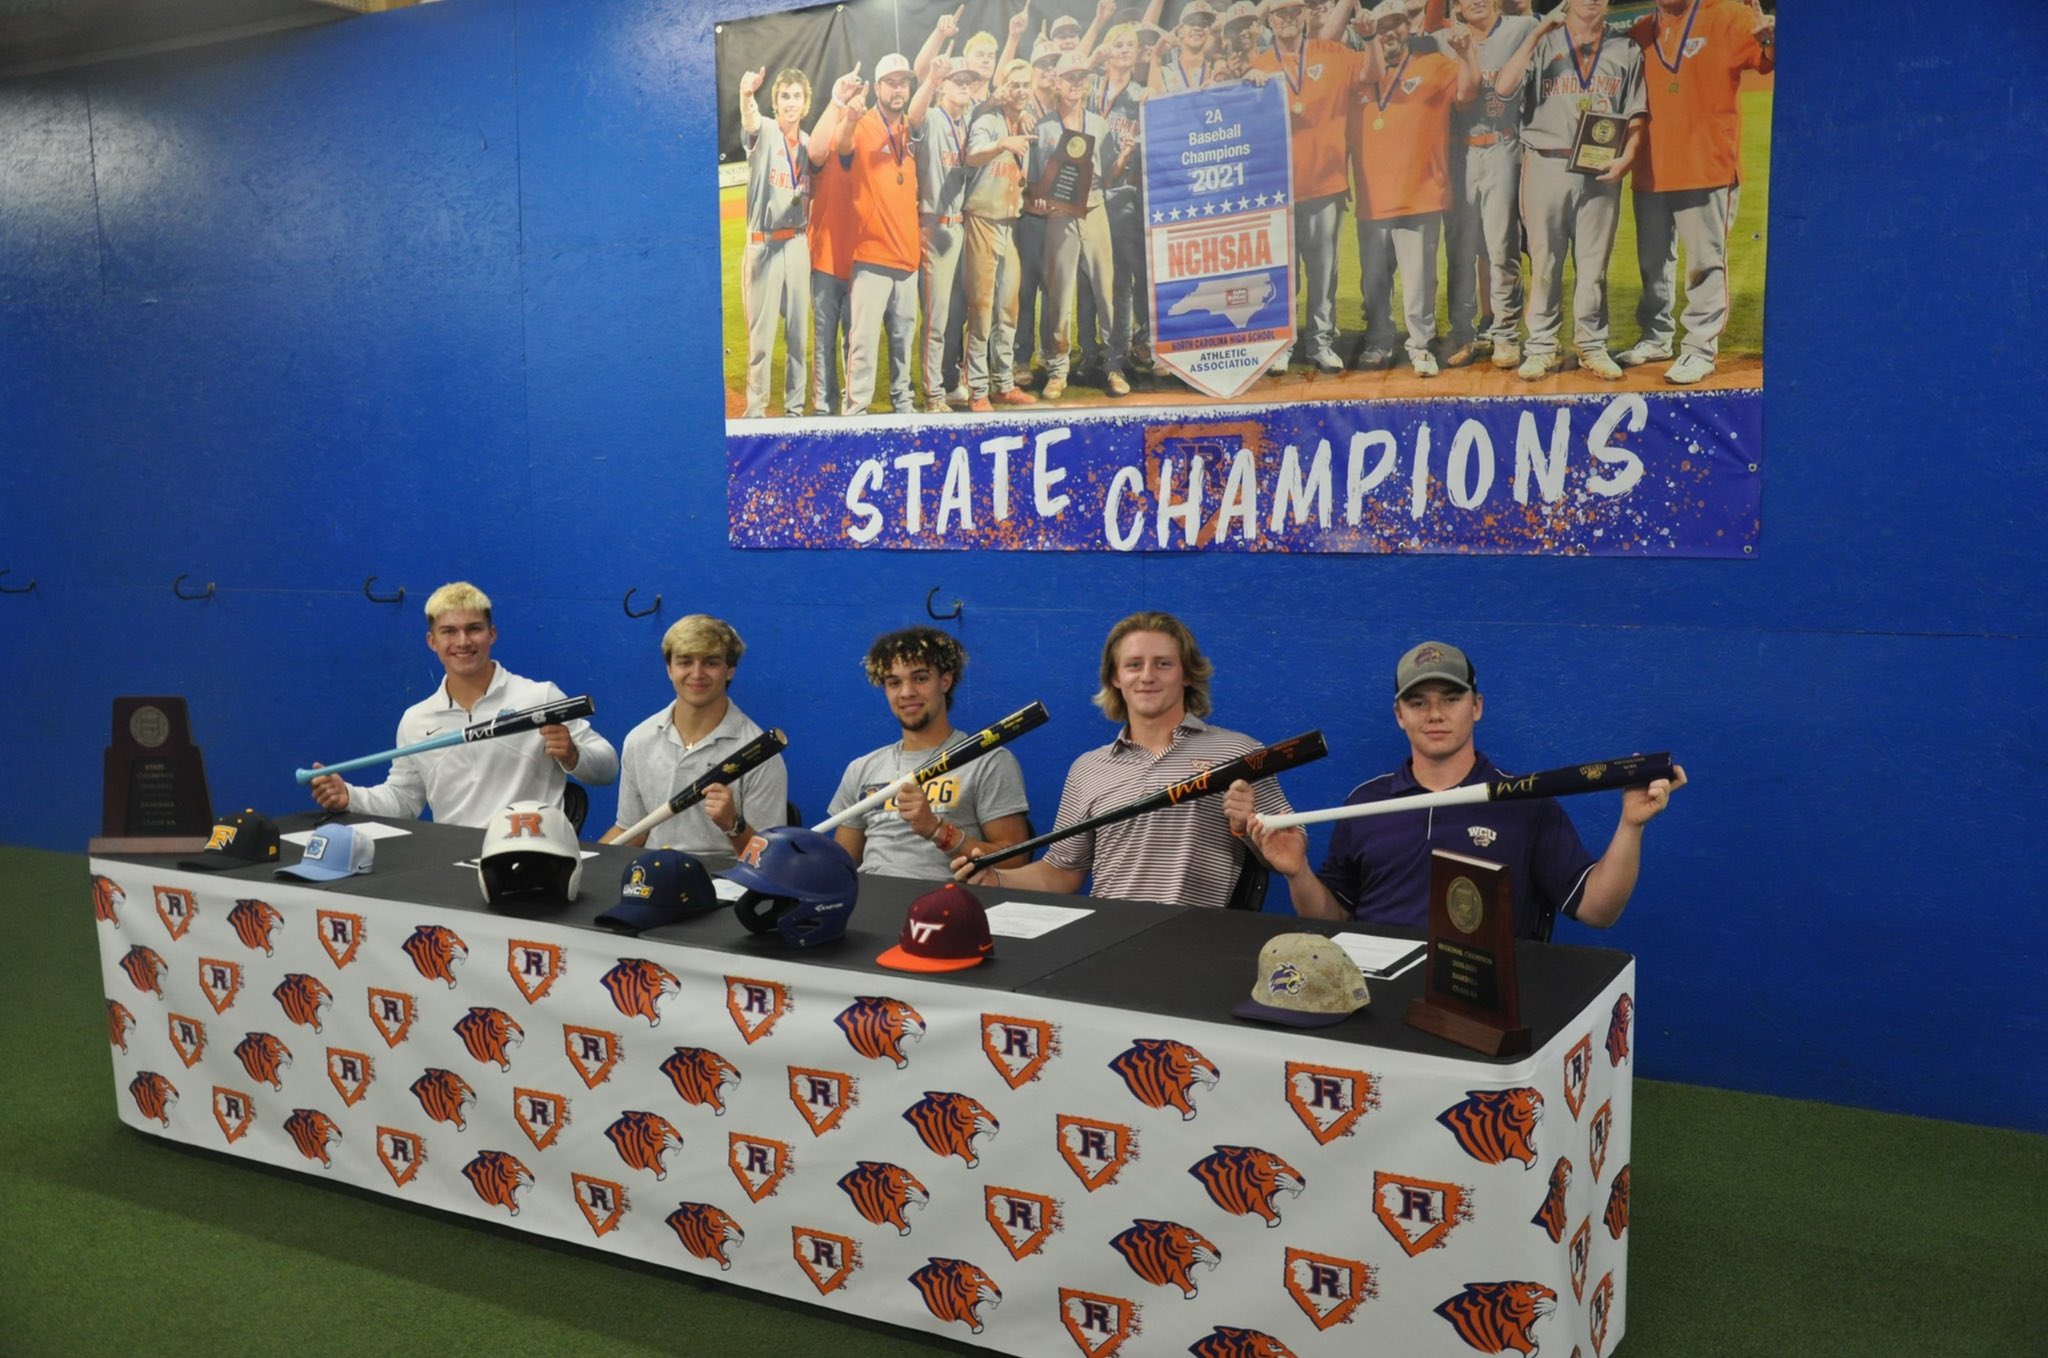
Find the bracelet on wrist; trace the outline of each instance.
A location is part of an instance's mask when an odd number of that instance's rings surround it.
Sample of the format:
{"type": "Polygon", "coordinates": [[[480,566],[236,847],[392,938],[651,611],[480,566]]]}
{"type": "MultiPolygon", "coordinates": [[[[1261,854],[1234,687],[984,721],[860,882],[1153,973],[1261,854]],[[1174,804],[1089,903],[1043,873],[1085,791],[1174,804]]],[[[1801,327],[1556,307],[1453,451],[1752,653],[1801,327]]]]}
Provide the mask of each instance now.
{"type": "Polygon", "coordinates": [[[965,831],[941,819],[936,822],[933,834],[928,838],[943,853],[949,856],[966,841],[965,831]]]}

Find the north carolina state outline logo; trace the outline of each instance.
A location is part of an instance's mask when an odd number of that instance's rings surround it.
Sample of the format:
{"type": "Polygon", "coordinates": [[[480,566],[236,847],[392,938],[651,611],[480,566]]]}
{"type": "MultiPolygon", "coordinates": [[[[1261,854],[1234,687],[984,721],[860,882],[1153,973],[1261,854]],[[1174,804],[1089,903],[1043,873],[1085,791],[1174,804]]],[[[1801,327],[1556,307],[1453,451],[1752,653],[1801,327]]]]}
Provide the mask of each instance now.
{"type": "Polygon", "coordinates": [[[192,891],[183,888],[164,886],[153,886],[156,913],[173,942],[181,941],[197,915],[196,902],[192,891]]]}
{"type": "Polygon", "coordinates": [[[749,1045],[768,1036],[777,1022],[795,1007],[786,986],[780,983],[728,975],[724,977],[727,1010],[740,1034],[749,1045]]]}
{"type": "Polygon", "coordinates": [[[1061,1158],[1091,1193],[1112,1184],[1125,1166],[1139,1157],[1139,1144],[1136,1131],[1128,1125],[1096,1120],[1076,1115],[1060,1114],[1056,1116],[1056,1143],[1061,1158]]]}
{"type": "Polygon", "coordinates": [[[417,1133],[380,1125],[376,1129],[376,1142],[378,1159],[397,1187],[405,1187],[416,1175],[427,1159],[426,1145],[423,1137],[417,1133]]]}
{"type": "Polygon", "coordinates": [[[416,1000],[408,993],[371,987],[366,992],[367,1011],[374,1026],[389,1048],[395,1048],[406,1039],[416,1015],[416,1000]]]}
{"type": "Polygon", "coordinates": [[[354,960],[362,941],[364,928],[362,914],[320,908],[316,913],[316,934],[322,947],[338,969],[344,968],[354,960]]]}
{"type": "Polygon", "coordinates": [[[193,1067],[202,1056],[207,1040],[205,1026],[199,1020],[171,1012],[167,1017],[167,1030],[170,1044],[186,1068],[193,1067]]]}
{"type": "Polygon", "coordinates": [[[245,1135],[257,1115],[257,1109],[252,1097],[244,1092],[217,1085],[212,1088],[212,1108],[214,1117],[228,1144],[233,1144],[245,1135]]]}
{"type": "Polygon", "coordinates": [[[562,945],[530,940],[512,939],[507,942],[507,972],[529,1005],[536,1003],[547,994],[556,981],[566,970],[566,950],[562,945]]]}
{"type": "Polygon", "coordinates": [[[1608,1330],[1613,1292],[1613,1273],[1609,1272],[1594,1286],[1587,1307],[1589,1335],[1592,1341],[1596,1357],[1603,1353],[1608,1330]]]}
{"type": "Polygon", "coordinates": [[[1375,1171],[1373,1213],[1411,1259],[1443,1245],[1454,1227],[1472,1218],[1473,1192],[1468,1186],[1381,1171],[1375,1171]]]}
{"type": "Polygon", "coordinates": [[[242,984],[241,968],[238,963],[224,959],[201,957],[198,961],[198,975],[200,987],[217,1014],[225,1013],[234,1003],[242,984]]]}
{"type": "Polygon", "coordinates": [[[1127,1340],[1142,1332],[1140,1305],[1128,1299],[1060,1286],[1057,1295],[1062,1325],[1068,1335],[1088,1358],[1112,1358],[1127,1340]]]}
{"type": "Polygon", "coordinates": [[[990,1184],[984,1186],[985,1219],[1014,1260],[1021,1260],[1038,1252],[1063,1225],[1060,1202],[1048,1195],[990,1184]]]}
{"type": "Polygon", "coordinates": [[[1569,1248],[1569,1270],[1575,1301],[1583,1303],[1589,1263],[1591,1239],[1591,1217],[1583,1219],[1573,1234],[1569,1248]]]}
{"type": "Polygon", "coordinates": [[[859,1243],[850,1237],[812,1227],[792,1226],[792,1257],[821,1295],[828,1295],[842,1288],[861,1264],[859,1243]]]}
{"type": "Polygon", "coordinates": [[[1564,1090],[1565,1101],[1574,1119],[1578,1119],[1586,1100],[1591,1066],[1591,1034],[1585,1034],[1565,1054],[1563,1060],[1564,1090]]]}
{"type": "Polygon", "coordinates": [[[1379,1078],[1369,1072],[1289,1060],[1285,1069],[1285,1097],[1288,1105],[1321,1146],[1352,1133],[1359,1119],[1380,1107],[1379,1078]]]}
{"type": "Polygon", "coordinates": [[[1594,1113],[1588,1127],[1589,1160],[1595,1185],[1601,1180],[1607,1156],[1612,1125],[1612,1109],[1610,1100],[1604,1102],[1594,1113]]]}
{"type": "Polygon", "coordinates": [[[728,1166],[752,1202],[757,1203],[776,1192],[780,1184],[794,1169],[794,1157],[790,1144],[778,1140],[733,1132],[729,1134],[728,1166]]]}
{"type": "Polygon", "coordinates": [[[571,1172],[572,1192],[578,1207],[596,1237],[602,1237],[617,1227],[630,1209],[627,1190],[622,1184],[578,1172],[571,1172]]]}
{"type": "Polygon", "coordinates": [[[982,1050],[998,1073],[1013,1090],[1038,1079],[1048,1063],[1059,1051],[1058,1028],[1050,1021],[983,1012],[980,1016],[982,1050]]]}
{"type": "Polygon", "coordinates": [[[792,1103],[816,1137],[837,1128],[848,1108],[858,1104],[858,1082],[850,1073],[788,1065],[788,1091],[792,1103]]]}
{"type": "Polygon", "coordinates": [[[569,1024],[563,1024],[565,1056],[588,1088],[594,1089],[608,1080],[623,1055],[623,1045],[620,1033],[569,1024]]]}
{"type": "Polygon", "coordinates": [[[328,1078],[343,1100],[345,1107],[352,1107],[364,1097],[374,1078],[372,1058],[364,1052],[328,1047],[326,1051],[328,1078]]]}
{"type": "Polygon", "coordinates": [[[1289,1246],[1285,1251],[1284,1280],[1288,1294],[1320,1332],[1349,1321],[1361,1305],[1378,1297],[1374,1270],[1366,1262],[1322,1254],[1289,1246]]]}
{"type": "Polygon", "coordinates": [[[545,1151],[553,1144],[562,1129],[570,1120],[569,1100],[564,1095],[527,1087],[515,1087],[513,1094],[513,1111],[515,1119],[537,1151],[545,1151]]]}

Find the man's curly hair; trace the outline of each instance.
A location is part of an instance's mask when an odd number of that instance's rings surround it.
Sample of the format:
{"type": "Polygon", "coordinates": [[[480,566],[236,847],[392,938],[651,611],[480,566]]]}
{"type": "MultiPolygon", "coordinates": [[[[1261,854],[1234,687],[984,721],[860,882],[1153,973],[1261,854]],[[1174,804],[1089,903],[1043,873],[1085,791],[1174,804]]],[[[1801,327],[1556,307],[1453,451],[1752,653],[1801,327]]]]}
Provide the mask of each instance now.
{"type": "MultiPolygon", "coordinates": [[[[885,634],[873,641],[863,661],[868,681],[877,688],[882,686],[890,669],[900,661],[914,666],[928,666],[936,672],[954,675],[954,690],[967,663],[968,656],[963,646],[951,635],[931,627],[915,626],[885,634]]],[[[946,706],[950,710],[953,698],[953,688],[945,693],[946,706]]]]}

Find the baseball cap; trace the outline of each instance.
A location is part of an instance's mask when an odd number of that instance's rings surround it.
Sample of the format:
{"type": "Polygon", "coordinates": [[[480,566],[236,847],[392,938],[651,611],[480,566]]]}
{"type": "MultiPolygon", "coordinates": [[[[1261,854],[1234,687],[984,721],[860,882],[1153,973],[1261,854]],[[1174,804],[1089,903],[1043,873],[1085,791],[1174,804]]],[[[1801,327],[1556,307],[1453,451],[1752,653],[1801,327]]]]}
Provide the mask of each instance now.
{"type": "Polygon", "coordinates": [[[1049,31],[1054,34],[1058,33],[1064,28],[1070,28],[1079,33],[1081,26],[1077,19],[1070,15],[1061,15],[1053,19],[1049,31]]]}
{"type": "Polygon", "coordinates": [[[1476,689],[1476,674],[1469,660],[1461,650],[1446,643],[1427,641],[1413,648],[1402,656],[1397,666],[1396,697],[1400,698],[1419,683],[1430,680],[1442,680],[1463,689],[1476,689]]]}
{"type": "Polygon", "coordinates": [[[1258,15],[1263,18],[1269,16],[1274,12],[1281,9],[1296,8],[1306,8],[1305,0],[1260,0],[1258,7],[1258,15]]]}
{"type": "Polygon", "coordinates": [[[1217,11],[1207,0],[1188,0],[1179,13],[1178,23],[1183,25],[1193,23],[1214,23],[1217,11]]]}
{"type": "Polygon", "coordinates": [[[1075,70],[1086,74],[1092,71],[1091,63],[1087,58],[1076,52],[1069,52],[1062,55],[1055,69],[1055,76],[1064,76],[1075,70]]]}
{"type": "Polygon", "coordinates": [[[274,869],[275,878],[313,881],[329,881],[373,871],[375,840],[355,826],[338,821],[318,825],[310,836],[298,864],[274,869]]]}
{"type": "Polygon", "coordinates": [[[875,69],[874,79],[877,83],[892,75],[913,76],[912,64],[901,53],[891,53],[880,59],[875,69]]]}
{"type": "Polygon", "coordinates": [[[962,65],[952,68],[948,73],[947,82],[975,83],[983,79],[982,75],[970,66],[962,65]]]}
{"type": "Polygon", "coordinates": [[[946,972],[966,969],[983,963],[994,951],[985,911],[978,899],[958,883],[949,882],[917,898],[911,905],[896,945],[876,957],[877,964],[892,969],[919,972],[946,972]]]}
{"type": "Polygon", "coordinates": [[[559,807],[539,801],[521,801],[494,813],[487,822],[478,864],[479,885],[487,905],[543,903],[573,901],[578,895],[582,863],[581,852],[573,826],[559,807]]]}
{"type": "Polygon", "coordinates": [[[707,871],[699,859],[671,848],[645,852],[632,859],[621,873],[618,904],[597,917],[597,923],[634,933],[714,910],[722,905],[707,871]]]}
{"type": "Polygon", "coordinates": [[[1137,25],[1137,37],[1142,48],[1154,47],[1167,31],[1155,23],[1141,20],[1137,25]]]}
{"type": "Polygon", "coordinates": [[[182,869],[202,871],[224,871],[273,862],[280,856],[280,837],[276,825],[268,818],[249,809],[221,817],[215,823],[208,842],[199,858],[182,861],[179,865],[182,869]]]}
{"type": "Polygon", "coordinates": [[[1056,44],[1049,38],[1039,38],[1033,45],[1029,62],[1034,66],[1049,61],[1057,61],[1063,54],[1056,44]]]}
{"type": "Polygon", "coordinates": [[[1371,11],[1375,29],[1386,26],[1393,21],[1407,22],[1410,16],[1404,0],[1382,0],[1371,11]]]}
{"type": "Polygon", "coordinates": [[[1358,965],[1329,939],[1317,934],[1297,932],[1277,935],[1267,941],[1259,953],[1257,973],[1249,997],[1231,1009],[1237,1018],[1304,1028],[1333,1026],[1370,1003],[1369,991],[1358,965]]]}
{"type": "Polygon", "coordinates": [[[1236,0],[1222,13],[1221,23],[1227,27],[1242,21],[1255,20],[1259,17],[1258,7],[1250,0],[1236,0]]]}

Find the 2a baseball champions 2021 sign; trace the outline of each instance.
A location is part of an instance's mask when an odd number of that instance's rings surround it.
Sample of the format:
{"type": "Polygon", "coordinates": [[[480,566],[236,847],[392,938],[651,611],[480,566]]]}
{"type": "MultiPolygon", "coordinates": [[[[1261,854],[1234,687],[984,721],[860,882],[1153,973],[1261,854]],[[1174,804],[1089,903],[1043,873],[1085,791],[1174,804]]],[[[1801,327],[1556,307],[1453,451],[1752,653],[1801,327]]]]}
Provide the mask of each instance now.
{"type": "Polygon", "coordinates": [[[1340,35],[1311,30],[1308,8],[1165,3],[1157,24],[1081,0],[974,0],[941,10],[859,0],[717,27],[730,540],[743,548],[1387,552],[1743,557],[1759,548],[1762,465],[1762,310],[1776,32],[1766,3],[1704,0],[1597,15],[1576,4],[1542,20],[1476,4],[1366,7],[1340,35]],[[1597,156],[1579,144],[1589,127],[1608,129],[1597,156]]]}

